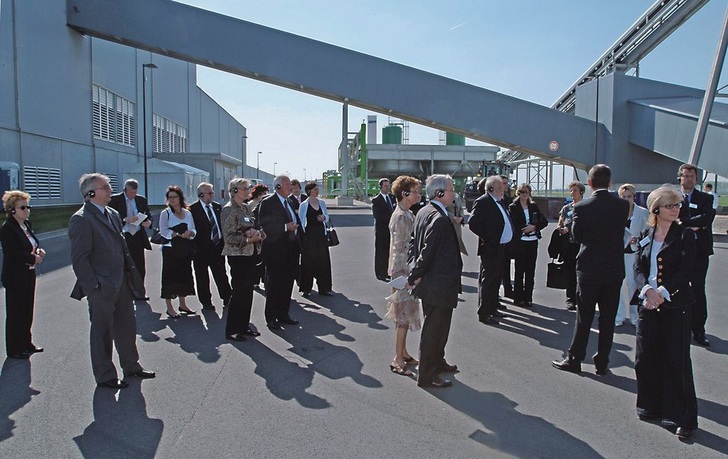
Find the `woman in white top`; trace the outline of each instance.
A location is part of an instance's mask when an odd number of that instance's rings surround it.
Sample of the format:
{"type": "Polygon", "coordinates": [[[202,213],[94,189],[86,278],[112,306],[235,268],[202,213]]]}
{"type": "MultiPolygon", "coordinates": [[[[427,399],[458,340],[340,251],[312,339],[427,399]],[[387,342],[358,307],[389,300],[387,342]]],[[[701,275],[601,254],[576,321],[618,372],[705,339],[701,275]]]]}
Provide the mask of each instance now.
{"type": "MultiPolygon", "coordinates": [[[[624,245],[626,247],[645,230],[649,227],[647,224],[649,213],[647,209],[635,204],[635,195],[636,191],[634,185],[628,183],[619,187],[618,192],[619,196],[629,202],[630,206],[628,224],[625,229],[624,236],[624,245]]],[[[636,289],[635,282],[633,276],[627,275],[622,285],[618,310],[615,322],[615,326],[620,327],[627,317],[627,312],[629,309],[629,319],[632,324],[636,326],[637,318],[637,305],[629,305],[630,301],[633,296],[636,289]]],[[[636,259],[636,253],[625,253],[624,259],[625,269],[625,273],[631,273],[636,259]]]]}
{"type": "Polygon", "coordinates": [[[166,193],[167,203],[169,207],[161,212],[159,219],[160,234],[171,241],[161,246],[162,258],[161,297],[165,299],[167,308],[167,315],[172,318],[177,318],[181,317],[180,313],[187,315],[193,315],[197,312],[190,309],[186,304],[186,296],[195,295],[194,282],[192,271],[192,259],[194,252],[190,250],[184,250],[185,247],[194,246],[191,240],[196,236],[196,230],[192,214],[187,208],[182,190],[177,186],[168,186],[166,193]],[[179,314],[174,308],[171,301],[175,298],[179,298],[179,314]]]}

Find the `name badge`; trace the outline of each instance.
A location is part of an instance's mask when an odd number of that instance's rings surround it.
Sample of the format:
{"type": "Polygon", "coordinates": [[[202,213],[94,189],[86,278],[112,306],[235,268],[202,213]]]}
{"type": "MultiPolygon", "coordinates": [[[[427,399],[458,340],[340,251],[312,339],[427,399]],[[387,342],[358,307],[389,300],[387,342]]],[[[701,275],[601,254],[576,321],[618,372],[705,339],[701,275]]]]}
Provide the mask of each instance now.
{"type": "Polygon", "coordinates": [[[639,243],[639,244],[641,247],[645,247],[650,241],[650,238],[648,237],[644,237],[639,243]]]}
{"type": "Polygon", "coordinates": [[[243,221],[247,223],[251,223],[251,219],[248,217],[244,217],[243,221]]]}
{"type": "Polygon", "coordinates": [[[697,204],[693,203],[689,203],[689,208],[693,209],[697,209],[698,208],[697,204]]]}

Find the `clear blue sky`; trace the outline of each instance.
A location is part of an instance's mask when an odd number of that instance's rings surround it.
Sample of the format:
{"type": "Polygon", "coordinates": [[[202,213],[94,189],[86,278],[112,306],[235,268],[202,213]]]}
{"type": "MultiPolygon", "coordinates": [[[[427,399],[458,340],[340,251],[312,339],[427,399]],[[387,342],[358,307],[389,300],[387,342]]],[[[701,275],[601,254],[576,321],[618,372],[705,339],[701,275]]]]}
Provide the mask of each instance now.
{"type": "MultiPolygon", "coordinates": [[[[554,2],[539,0],[485,0],[397,2],[381,0],[346,2],[338,0],[269,0],[265,1],[185,0],[187,4],[397,62],[540,104],[549,106],[655,1],[649,0],[562,0],[554,2]]],[[[248,165],[256,166],[256,152],[261,150],[260,168],[272,172],[287,172],[298,178],[319,177],[324,170],[336,168],[341,126],[341,104],[198,66],[198,85],[248,129],[248,165]]],[[[726,8],[726,0],[712,0],[641,62],[640,77],[700,88],[706,87],[726,8]]],[[[410,143],[433,144],[438,143],[438,131],[411,125],[410,143]]],[[[370,112],[349,107],[349,131],[355,131],[370,112]]],[[[387,116],[378,115],[379,130],[386,125],[387,116]]],[[[725,71],[719,87],[728,82],[725,71]]]]}

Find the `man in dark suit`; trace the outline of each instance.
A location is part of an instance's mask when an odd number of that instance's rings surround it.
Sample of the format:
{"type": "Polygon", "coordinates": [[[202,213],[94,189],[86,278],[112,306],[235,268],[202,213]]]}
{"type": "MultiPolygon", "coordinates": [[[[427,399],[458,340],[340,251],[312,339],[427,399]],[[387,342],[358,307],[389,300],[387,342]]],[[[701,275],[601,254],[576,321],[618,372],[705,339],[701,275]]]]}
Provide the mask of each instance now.
{"type": "MultiPolygon", "coordinates": [[[[511,260],[513,259],[509,253],[509,249],[507,249],[506,254],[504,258],[504,262],[502,282],[504,293],[504,297],[514,299],[512,279],[511,278],[511,260]]],[[[500,177],[504,187],[503,199],[501,200],[505,208],[508,209],[513,200],[513,198],[510,193],[510,181],[508,177],[502,174],[500,177]]],[[[506,305],[500,304],[499,309],[507,309],[506,305]]],[[[512,243],[515,243],[517,238],[515,236],[512,243]]]]}
{"type": "Polygon", "coordinates": [[[380,193],[376,197],[372,199],[372,210],[375,221],[375,274],[377,279],[384,281],[389,281],[388,268],[388,262],[390,247],[390,237],[389,224],[396,202],[394,195],[390,194],[390,181],[386,178],[381,178],[379,182],[380,193]]]}
{"type": "Polygon", "coordinates": [[[413,294],[422,300],[424,317],[420,346],[420,360],[417,386],[438,388],[452,386],[452,381],[445,379],[440,379],[437,373],[457,371],[457,366],[448,364],[445,359],[445,348],[448,338],[453,310],[457,305],[459,292],[461,287],[462,261],[457,235],[445,208],[455,200],[455,190],[450,176],[436,174],[427,179],[426,190],[430,203],[419,211],[415,220],[410,252],[413,258],[413,265],[406,288],[414,286],[413,294]]]}
{"type": "Polygon", "coordinates": [[[713,246],[712,226],[716,211],[713,207],[713,196],[695,189],[697,178],[697,167],[691,164],[684,164],[679,167],[678,177],[682,193],[685,199],[680,210],[679,219],[683,226],[692,229],[695,233],[697,243],[694,269],[691,272],[691,287],[696,301],[690,306],[691,320],[691,327],[694,341],[703,346],[710,346],[705,334],[705,324],[707,320],[707,301],[705,289],[705,284],[709,262],[709,257],[714,253],[713,246]]]}
{"type": "Polygon", "coordinates": [[[609,193],[608,189],[611,184],[611,170],[607,165],[599,164],[589,170],[588,184],[592,190],[592,195],[589,199],[581,201],[574,206],[573,224],[572,229],[575,240],[581,244],[576,263],[577,285],[577,318],[572,342],[566,359],[553,361],[552,365],[557,369],[577,373],[581,372],[581,361],[585,359],[587,345],[596,305],[599,304],[599,331],[598,352],[593,357],[597,376],[606,374],[612,344],[621,285],[625,276],[624,259],[624,229],[628,220],[629,202],[609,193]]]}
{"type": "Polygon", "coordinates": [[[485,324],[494,325],[498,323],[498,317],[503,315],[497,310],[500,305],[498,294],[507,257],[507,246],[513,239],[515,232],[512,221],[508,212],[502,201],[505,188],[500,176],[494,175],[482,180],[478,187],[483,186],[485,193],[474,201],[469,224],[469,229],[479,237],[478,254],[481,258],[479,278],[479,305],[478,314],[480,322],[485,324]]]}
{"type": "Polygon", "coordinates": [[[214,200],[214,190],[212,184],[204,182],[199,184],[197,188],[198,200],[190,206],[197,234],[193,241],[198,248],[193,259],[197,293],[200,302],[204,310],[215,310],[210,289],[209,269],[212,273],[219,295],[226,307],[231,294],[231,290],[225,265],[225,258],[221,254],[224,244],[221,221],[221,214],[222,206],[214,200]]]}
{"type": "Polygon", "coordinates": [[[299,229],[300,223],[298,216],[291,206],[287,198],[291,192],[291,180],[286,176],[276,176],[273,183],[276,192],[260,202],[258,215],[260,224],[266,235],[262,245],[262,254],[266,267],[266,295],[265,314],[267,325],[271,330],[279,330],[283,328],[281,324],[290,325],[295,325],[299,322],[292,319],[289,314],[289,310],[294,279],[299,269],[300,237],[299,229]]]}
{"type": "Polygon", "coordinates": [[[295,211],[298,212],[301,203],[307,199],[307,195],[301,192],[301,185],[299,179],[291,179],[291,193],[288,197],[290,204],[295,211]]]}
{"type": "Polygon", "coordinates": [[[134,296],[143,286],[122,234],[122,220],[115,210],[106,206],[111,198],[112,190],[107,177],[101,174],[84,174],[80,180],[80,191],[86,203],[70,218],[68,233],[71,243],[72,266],[77,280],[70,297],[80,300],[86,295],[88,301],[91,325],[90,341],[92,369],[98,386],[116,389],[127,387],[129,383],[119,378],[111,356],[115,346],[125,377],[155,378],[155,373],[143,369],[138,361],[139,357],[136,345],[136,325],[133,300],[134,296]]]}
{"type": "MultiPolygon", "coordinates": [[[[113,195],[109,203],[109,207],[115,209],[120,215],[124,224],[122,231],[125,237],[129,250],[143,282],[145,278],[145,257],[144,250],[151,250],[151,246],[145,230],[151,226],[152,222],[152,217],[147,199],[143,196],[138,194],[138,182],[133,179],[128,179],[124,185],[123,192],[113,195]],[[146,215],[146,218],[140,223],[139,213],[146,215]]],[[[144,291],[142,296],[135,299],[144,300],[149,300],[144,291]]]]}

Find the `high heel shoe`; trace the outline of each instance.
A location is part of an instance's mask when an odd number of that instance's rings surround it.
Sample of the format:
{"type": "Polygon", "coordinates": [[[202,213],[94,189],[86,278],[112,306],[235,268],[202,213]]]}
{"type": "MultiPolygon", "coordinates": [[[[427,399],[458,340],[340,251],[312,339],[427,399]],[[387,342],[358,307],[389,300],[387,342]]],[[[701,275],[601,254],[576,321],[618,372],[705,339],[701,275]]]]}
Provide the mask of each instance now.
{"type": "Polygon", "coordinates": [[[395,362],[390,363],[390,370],[394,373],[404,376],[411,376],[414,374],[409,370],[407,369],[395,362]]]}
{"type": "Polygon", "coordinates": [[[418,365],[419,363],[419,361],[413,357],[411,356],[407,357],[406,357],[403,359],[406,365],[418,365]]]}
{"type": "Polygon", "coordinates": [[[180,314],[191,315],[195,315],[197,312],[198,311],[192,310],[179,309],[180,314]]]}
{"type": "Polygon", "coordinates": [[[168,317],[175,319],[180,318],[181,316],[181,314],[175,312],[171,313],[168,310],[166,313],[168,317]]]}

